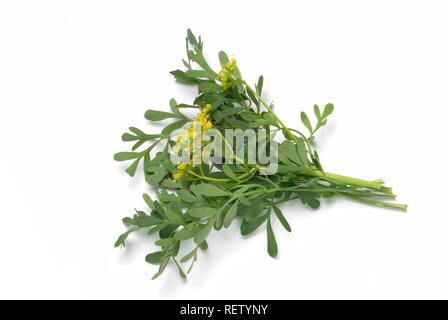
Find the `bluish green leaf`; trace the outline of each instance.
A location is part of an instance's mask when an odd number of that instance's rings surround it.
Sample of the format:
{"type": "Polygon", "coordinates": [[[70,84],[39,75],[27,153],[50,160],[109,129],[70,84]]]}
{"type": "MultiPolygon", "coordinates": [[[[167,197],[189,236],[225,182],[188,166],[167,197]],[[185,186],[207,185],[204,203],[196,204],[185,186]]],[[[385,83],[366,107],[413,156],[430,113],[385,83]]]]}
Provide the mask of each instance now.
{"type": "Polygon", "coordinates": [[[119,161],[125,161],[135,159],[139,157],[140,157],[141,154],[138,152],[119,152],[114,155],[114,160],[119,161]]]}
{"type": "Polygon", "coordinates": [[[308,117],[305,112],[301,112],[301,120],[302,122],[309,131],[311,135],[313,132],[312,126],[308,117]]]}
{"type": "Polygon", "coordinates": [[[198,45],[197,39],[196,38],[190,29],[188,29],[187,32],[187,38],[191,45],[195,46],[198,45]]]}
{"type": "Polygon", "coordinates": [[[163,256],[164,258],[165,253],[164,251],[159,251],[148,254],[145,258],[145,261],[152,264],[160,264],[162,261],[163,256]]]}
{"type": "Polygon", "coordinates": [[[326,118],[327,117],[332,113],[334,109],[334,105],[330,103],[326,105],[323,112],[322,118],[326,118]]]}
{"type": "Polygon", "coordinates": [[[269,217],[267,224],[267,248],[268,254],[272,257],[276,257],[278,252],[278,248],[274,233],[272,229],[271,221],[269,217]]]}
{"type": "Polygon", "coordinates": [[[196,228],[183,228],[183,229],[179,231],[174,234],[174,238],[177,240],[186,240],[192,238],[196,234],[197,230],[196,228]]]}
{"type": "Polygon", "coordinates": [[[183,257],[184,258],[181,258],[180,262],[184,263],[195,257],[197,253],[197,248],[194,249],[183,257]]]}
{"type": "Polygon", "coordinates": [[[208,78],[213,77],[207,71],[201,70],[188,70],[184,73],[188,76],[194,78],[208,78]]]}
{"type": "Polygon", "coordinates": [[[135,159],[132,163],[125,171],[129,176],[134,177],[135,174],[138,167],[139,161],[140,163],[140,158],[135,159]]]}
{"type": "Polygon", "coordinates": [[[144,195],[143,193],[143,198],[146,203],[150,209],[155,210],[156,210],[155,205],[154,207],[154,203],[153,201],[149,195],[145,193],[144,195]]]}
{"type": "Polygon", "coordinates": [[[297,194],[302,203],[306,204],[310,207],[314,209],[315,209],[319,208],[320,204],[320,202],[317,198],[317,194],[309,192],[298,192],[297,194]]]}
{"type": "Polygon", "coordinates": [[[320,110],[317,104],[315,104],[313,110],[314,108],[314,112],[317,119],[320,120],[322,117],[320,110]]]}
{"type": "Polygon", "coordinates": [[[226,176],[227,176],[231,179],[235,181],[238,181],[238,178],[231,168],[228,164],[223,164],[222,166],[222,170],[226,176]]]}
{"type": "Polygon", "coordinates": [[[262,92],[264,79],[263,76],[260,76],[257,83],[256,87],[256,91],[260,97],[262,92]]]}
{"type": "Polygon", "coordinates": [[[229,196],[229,193],[221,189],[215,185],[214,184],[204,183],[203,183],[191,186],[191,189],[194,193],[209,197],[229,196]]]}
{"type": "Polygon", "coordinates": [[[162,134],[166,136],[170,135],[172,132],[184,126],[188,121],[189,120],[180,120],[175,122],[174,122],[168,125],[162,130],[162,134]]]}
{"type": "Polygon", "coordinates": [[[173,113],[161,111],[153,110],[147,110],[145,113],[144,117],[148,120],[153,121],[160,121],[171,118],[178,118],[178,116],[173,114],[173,113]]]}
{"type": "Polygon", "coordinates": [[[245,236],[250,234],[252,233],[260,226],[265,222],[267,218],[267,214],[264,214],[248,222],[247,221],[243,221],[243,223],[241,225],[240,232],[241,230],[241,235],[245,236]]]}
{"type": "Polygon", "coordinates": [[[166,268],[167,264],[168,266],[169,259],[165,259],[167,260],[162,261],[162,263],[161,263],[158,271],[152,278],[152,280],[154,280],[160,276],[166,268]]]}
{"type": "Polygon", "coordinates": [[[200,199],[188,191],[184,189],[181,189],[177,191],[178,195],[183,201],[191,203],[195,203],[200,201],[200,199]]]}
{"type": "Polygon", "coordinates": [[[188,209],[187,214],[190,216],[197,218],[202,218],[214,216],[218,213],[218,209],[210,207],[192,207],[188,209]]]}
{"type": "Polygon", "coordinates": [[[220,51],[218,55],[219,56],[219,60],[222,68],[223,67],[225,67],[223,66],[229,62],[229,60],[228,56],[224,51],[220,51]]]}
{"type": "Polygon", "coordinates": [[[214,223],[214,219],[210,219],[208,223],[199,230],[196,234],[194,238],[194,242],[197,244],[200,244],[206,239],[210,232],[212,228],[214,223]]]}
{"type": "Polygon", "coordinates": [[[114,245],[114,247],[125,247],[125,242],[130,233],[131,233],[135,230],[131,229],[126,232],[120,235],[116,241],[114,245]]]}
{"type": "Polygon", "coordinates": [[[282,225],[288,232],[291,232],[291,228],[288,222],[281,211],[276,205],[273,205],[272,207],[275,214],[282,225]]]}
{"type": "Polygon", "coordinates": [[[174,224],[179,225],[183,225],[185,222],[183,218],[179,213],[175,211],[170,208],[166,207],[165,210],[165,215],[168,219],[170,221],[174,224]]]}
{"type": "Polygon", "coordinates": [[[222,87],[214,82],[204,81],[202,82],[200,82],[198,87],[200,92],[205,93],[214,93],[222,91],[222,87]]]}
{"type": "Polygon", "coordinates": [[[233,220],[236,216],[238,207],[238,201],[235,201],[229,209],[226,214],[224,218],[224,227],[227,228],[230,226],[233,220]]]}
{"type": "Polygon", "coordinates": [[[175,70],[170,72],[175,78],[181,82],[188,84],[195,84],[199,83],[199,80],[187,76],[185,72],[180,70],[175,70]]]}

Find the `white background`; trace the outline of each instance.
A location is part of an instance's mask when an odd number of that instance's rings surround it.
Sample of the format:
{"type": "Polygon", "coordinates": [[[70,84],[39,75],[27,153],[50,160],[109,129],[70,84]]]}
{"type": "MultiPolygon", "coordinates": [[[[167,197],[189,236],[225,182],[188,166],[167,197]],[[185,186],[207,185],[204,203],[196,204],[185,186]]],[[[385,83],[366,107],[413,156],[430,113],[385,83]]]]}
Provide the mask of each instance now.
{"type": "Polygon", "coordinates": [[[0,5],[0,298],[137,298],[141,299],[228,298],[310,299],[315,298],[448,298],[448,212],[446,208],[447,180],[446,124],[448,93],[448,8],[445,1],[116,1],[2,1],[0,5]],[[336,110],[316,141],[326,170],[368,179],[384,178],[410,207],[407,213],[369,207],[341,199],[325,202],[316,213],[296,203],[283,207],[294,231],[288,235],[278,223],[274,223],[280,250],[277,260],[267,256],[265,233],[261,231],[247,239],[241,237],[237,226],[211,235],[208,252],[203,253],[188,280],[182,282],[173,266],[157,281],[149,280],[157,268],[144,262],[144,256],[155,249],[150,238],[132,235],[126,250],[113,249],[115,238],[124,231],[121,218],[144,206],[140,195],[148,190],[140,175],[131,180],[123,171],[124,166],[113,161],[112,154],[130,147],[119,139],[130,124],[155,132],[142,117],[146,108],[166,109],[169,98],[190,103],[196,91],[175,83],[168,71],[181,67],[186,29],[190,27],[205,40],[205,50],[217,69],[217,52],[222,49],[235,56],[246,79],[254,82],[263,73],[269,100],[274,98],[279,116],[290,126],[299,126],[299,111],[311,111],[313,104],[335,103],[336,110]]]}

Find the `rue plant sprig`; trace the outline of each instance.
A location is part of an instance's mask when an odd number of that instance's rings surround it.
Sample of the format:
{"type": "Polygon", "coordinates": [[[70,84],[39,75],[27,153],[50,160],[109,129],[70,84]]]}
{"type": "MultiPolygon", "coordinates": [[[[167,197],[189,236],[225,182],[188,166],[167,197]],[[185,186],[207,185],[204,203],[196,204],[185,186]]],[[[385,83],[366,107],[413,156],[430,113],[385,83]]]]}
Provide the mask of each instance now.
{"type": "MultiPolygon", "coordinates": [[[[188,29],[186,42],[187,58],[183,60],[184,69],[170,72],[179,82],[197,87],[198,95],[192,104],[181,104],[172,99],[169,103],[169,111],[147,110],[144,117],[150,121],[169,121],[160,133],[148,133],[131,126],[128,132],[123,134],[122,140],[133,143],[132,150],[115,154],[115,160],[131,162],[126,171],[130,176],[134,176],[138,168],[142,167],[146,182],[156,189],[157,200],[153,200],[147,193],[142,196],[147,207],[146,211],[136,210],[133,216],[124,218],[123,222],[128,228],[124,234],[120,235],[114,246],[124,246],[127,238],[132,232],[143,229],[150,235],[159,237],[155,242],[159,250],[146,255],[146,262],[159,265],[159,269],[152,279],[157,278],[165,269],[170,261],[176,265],[182,278],[190,272],[201,250],[208,249],[207,238],[211,231],[227,227],[236,222],[240,223],[241,235],[247,236],[266,224],[267,253],[274,258],[278,251],[277,243],[271,221],[276,218],[288,233],[292,229],[280,208],[280,204],[287,201],[299,202],[313,209],[319,208],[321,199],[340,196],[376,206],[406,210],[406,205],[389,202],[395,197],[391,188],[386,187],[383,180],[369,181],[345,176],[324,171],[314,146],[314,139],[319,129],[325,125],[334,108],[330,103],[321,108],[315,104],[313,121],[304,111],[299,115],[307,133],[286,126],[274,112],[272,103],[267,103],[263,98],[264,79],[261,75],[253,87],[243,79],[235,59],[230,59],[225,52],[219,51],[220,71],[216,72],[209,64],[203,54],[203,42],[188,29]],[[265,175],[262,171],[263,165],[257,163],[253,164],[246,162],[230,164],[199,163],[187,162],[175,164],[170,159],[170,149],[178,151],[185,147],[184,142],[194,136],[192,121],[197,121],[203,131],[213,128],[219,131],[226,144],[224,133],[226,129],[264,129],[269,136],[272,132],[281,132],[285,139],[278,145],[278,172],[274,175],[265,175]],[[187,115],[186,109],[197,109],[197,114],[193,117],[187,115]],[[180,129],[184,129],[183,133],[173,136],[180,129]],[[181,247],[187,252],[180,256],[181,247]]],[[[232,150],[235,158],[236,150],[232,150]]]]}

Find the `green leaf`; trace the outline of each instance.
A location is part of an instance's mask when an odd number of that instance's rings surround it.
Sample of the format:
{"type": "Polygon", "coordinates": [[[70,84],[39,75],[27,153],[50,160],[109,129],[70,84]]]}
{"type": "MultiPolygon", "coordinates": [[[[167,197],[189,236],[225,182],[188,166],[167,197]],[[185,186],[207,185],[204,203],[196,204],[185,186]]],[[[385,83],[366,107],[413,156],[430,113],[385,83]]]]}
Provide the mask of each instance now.
{"type": "Polygon", "coordinates": [[[158,251],[156,252],[151,253],[147,255],[146,254],[145,261],[152,264],[160,264],[162,261],[163,256],[164,258],[165,252],[163,251],[158,251]]]}
{"type": "Polygon", "coordinates": [[[305,112],[301,112],[301,120],[302,122],[312,135],[313,131],[313,130],[309,119],[305,112]]]}
{"type": "Polygon", "coordinates": [[[145,202],[148,206],[150,209],[155,210],[157,209],[155,208],[153,200],[151,198],[148,194],[144,193],[143,196],[143,198],[145,202]]]}
{"type": "Polygon", "coordinates": [[[322,117],[320,111],[320,110],[317,104],[315,104],[314,107],[314,112],[317,119],[320,120],[322,117]]]}
{"type": "Polygon", "coordinates": [[[169,221],[170,221],[174,224],[178,225],[182,225],[186,223],[185,222],[182,216],[177,212],[169,208],[165,208],[165,214],[169,221]]]}
{"type": "Polygon", "coordinates": [[[147,135],[141,130],[135,127],[129,127],[129,130],[136,135],[142,137],[147,135]]]}
{"type": "Polygon", "coordinates": [[[142,211],[138,211],[137,210],[138,214],[133,220],[134,224],[141,227],[147,227],[159,224],[163,221],[159,219],[152,216],[147,215],[143,212],[142,211]]]}
{"type": "Polygon", "coordinates": [[[246,92],[252,102],[257,106],[259,105],[259,102],[257,98],[252,91],[248,90],[246,92]]]}
{"type": "Polygon", "coordinates": [[[174,257],[178,255],[180,249],[180,245],[181,241],[175,241],[175,243],[172,248],[171,252],[171,256],[174,257]]]}
{"type": "Polygon", "coordinates": [[[224,220],[224,227],[227,228],[230,226],[233,220],[236,216],[238,207],[238,201],[235,201],[229,209],[226,214],[224,220]]]}
{"type": "Polygon", "coordinates": [[[199,244],[198,245],[201,250],[205,250],[208,249],[208,245],[207,241],[203,240],[205,241],[203,241],[199,244]]]}
{"type": "Polygon", "coordinates": [[[145,178],[148,183],[152,185],[158,185],[166,176],[169,172],[163,167],[157,167],[157,171],[153,172],[149,171],[147,171],[145,178]]]}
{"type": "Polygon", "coordinates": [[[244,197],[239,197],[239,200],[242,205],[247,206],[251,206],[252,203],[246,198],[244,197]]]}
{"type": "Polygon", "coordinates": [[[196,234],[194,238],[194,241],[196,244],[200,244],[206,239],[210,232],[214,223],[214,219],[210,219],[208,223],[199,230],[196,234]]]}
{"type": "Polygon", "coordinates": [[[170,237],[165,237],[167,238],[162,238],[156,241],[155,242],[156,245],[161,247],[165,249],[166,249],[172,246],[176,240],[170,237]]]}
{"type": "Polygon", "coordinates": [[[188,29],[187,32],[187,38],[191,45],[192,44],[194,46],[198,45],[198,43],[195,36],[194,35],[190,29],[188,29]]]}
{"type": "Polygon", "coordinates": [[[183,263],[187,262],[188,261],[194,257],[196,256],[197,252],[197,248],[194,249],[183,257],[184,258],[181,258],[180,262],[183,263]]]}
{"type": "Polygon", "coordinates": [[[308,166],[309,163],[307,154],[308,154],[304,140],[301,138],[300,137],[296,144],[296,147],[297,153],[300,159],[301,164],[305,166],[308,166]]]}
{"type": "Polygon", "coordinates": [[[173,114],[173,113],[161,111],[153,110],[147,110],[145,113],[144,117],[148,120],[153,121],[160,121],[171,118],[178,118],[178,116],[173,114]]]}
{"type": "Polygon", "coordinates": [[[178,269],[179,275],[180,273],[181,278],[186,279],[187,276],[180,265],[179,264],[176,259],[173,258],[174,261],[178,269]]]}
{"type": "Polygon", "coordinates": [[[183,229],[179,231],[174,234],[174,238],[177,240],[186,240],[192,238],[196,234],[197,230],[196,228],[183,228],[183,229]]]}
{"type": "Polygon", "coordinates": [[[187,202],[191,203],[195,203],[200,201],[200,199],[188,191],[184,189],[181,189],[177,191],[178,196],[184,201],[187,202]]]}
{"type": "Polygon", "coordinates": [[[267,214],[263,214],[263,215],[256,218],[250,221],[251,222],[243,221],[243,222],[240,229],[241,235],[245,236],[250,234],[252,233],[265,222],[267,218],[267,214]]]}
{"type": "Polygon", "coordinates": [[[186,75],[186,73],[180,70],[175,70],[170,72],[176,79],[187,84],[198,84],[199,82],[199,80],[190,77],[186,75]]]}
{"type": "Polygon", "coordinates": [[[207,183],[202,183],[195,185],[191,186],[191,190],[195,193],[209,197],[229,196],[229,193],[221,189],[215,185],[207,183]]]}
{"type": "Polygon", "coordinates": [[[223,164],[222,166],[222,170],[226,176],[227,176],[231,179],[235,181],[238,181],[238,178],[231,168],[228,164],[223,164]]]}
{"type": "Polygon", "coordinates": [[[261,96],[261,94],[262,92],[264,79],[263,76],[260,76],[258,80],[258,82],[256,86],[256,90],[257,94],[261,96]]]}
{"type": "Polygon", "coordinates": [[[272,206],[275,214],[282,225],[288,232],[291,232],[291,228],[288,222],[282,213],[280,209],[275,205],[272,206]]]}
{"type": "Polygon", "coordinates": [[[218,209],[210,207],[191,207],[193,208],[189,208],[187,212],[188,215],[197,218],[202,218],[214,216],[218,213],[218,209]]]}
{"type": "Polygon", "coordinates": [[[268,202],[262,199],[253,199],[255,200],[251,201],[251,206],[239,206],[238,211],[238,216],[240,216],[244,217],[246,221],[249,221],[256,217],[257,214],[265,208],[268,204],[268,202]]]}
{"type": "Polygon", "coordinates": [[[177,181],[169,179],[165,179],[161,182],[161,186],[167,189],[178,189],[183,187],[181,183],[177,181]]]}
{"type": "Polygon", "coordinates": [[[267,248],[268,254],[272,257],[276,257],[278,252],[278,248],[277,244],[272,227],[270,218],[269,217],[267,224],[267,248]]]}
{"type": "Polygon", "coordinates": [[[159,230],[159,235],[161,239],[165,239],[170,238],[173,233],[177,230],[178,226],[179,225],[171,224],[166,225],[166,226],[159,230]]]}
{"type": "Polygon", "coordinates": [[[166,227],[167,227],[167,223],[165,222],[160,223],[162,224],[155,225],[155,226],[150,228],[147,233],[149,235],[155,234],[155,233],[160,231],[166,227]]]}
{"type": "Polygon", "coordinates": [[[162,262],[157,273],[152,277],[152,280],[155,280],[157,278],[163,273],[167,266],[169,261],[169,258],[163,261],[162,262]]]}
{"type": "Polygon", "coordinates": [[[132,141],[136,141],[140,139],[138,136],[133,135],[129,133],[124,133],[121,137],[122,141],[127,142],[132,141]]]}
{"type": "Polygon", "coordinates": [[[218,54],[219,59],[221,66],[222,67],[229,62],[229,60],[228,56],[224,51],[220,51],[218,54]]]}
{"type": "Polygon", "coordinates": [[[114,245],[114,247],[125,247],[125,242],[130,233],[131,233],[136,230],[135,229],[131,229],[126,232],[120,235],[116,241],[114,245]]]}
{"type": "Polygon", "coordinates": [[[134,177],[135,174],[138,167],[139,161],[140,163],[140,158],[135,159],[132,163],[125,171],[129,176],[134,177]]]}
{"type": "Polygon", "coordinates": [[[117,161],[125,161],[135,159],[140,157],[142,155],[138,152],[119,152],[114,155],[114,160],[117,161]]]}
{"type": "Polygon", "coordinates": [[[310,207],[314,209],[315,209],[319,208],[320,204],[320,202],[317,198],[318,195],[314,193],[308,192],[298,192],[297,194],[299,198],[302,202],[303,204],[307,204],[310,207]]]}
{"type": "Polygon", "coordinates": [[[326,105],[323,112],[322,118],[326,118],[327,117],[332,113],[334,109],[334,105],[330,103],[326,105]]]}
{"type": "Polygon", "coordinates": [[[157,194],[159,201],[164,202],[173,202],[180,201],[180,200],[175,194],[169,193],[167,192],[169,191],[163,189],[158,192],[157,193],[157,194]]]}
{"type": "Polygon", "coordinates": [[[200,82],[198,87],[200,92],[205,93],[214,93],[222,91],[222,87],[214,82],[204,81],[202,82],[200,82]]]}
{"type": "Polygon", "coordinates": [[[189,120],[180,120],[175,122],[174,122],[168,125],[162,130],[162,134],[166,136],[170,135],[172,132],[184,126],[188,121],[189,120]]]}
{"type": "Polygon", "coordinates": [[[211,74],[206,71],[202,70],[188,70],[184,73],[188,76],[194,78],[208,78],[213,77],[213,75],[209,75],[211,74]]]}
{"type": "Polygon", "coordinates": [[[306,150],[303,140],[298,140],[302,143],[295,144],[290,140],[286,140],[279,145],[279,159],[286,164],[291,163],[286,159],[288,159],[299,165],[307,165],[306,150]]]}

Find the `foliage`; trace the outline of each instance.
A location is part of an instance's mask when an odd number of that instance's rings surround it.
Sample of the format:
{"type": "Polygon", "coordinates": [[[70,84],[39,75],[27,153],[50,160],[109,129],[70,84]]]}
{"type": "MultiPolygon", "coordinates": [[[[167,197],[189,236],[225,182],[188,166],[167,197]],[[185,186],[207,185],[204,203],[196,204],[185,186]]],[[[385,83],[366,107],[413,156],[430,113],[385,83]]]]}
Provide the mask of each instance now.
{"type": "Polygon", "coordinates": [[[159,265],[159,269],[152,279],[158,278],[171,260],[177,267],[182,278],[191,270],[198,257],[199,251],[208,249],[207,238],[212,231],[227,228],[234,222],[240,223],[241,234],[246,237],[266,225],[268,255],[277,256],[278,248],[271,221],[276,218],[287,232],[292,230],[278,204],[288,201],[299,202],[313,209],[319,208],[322,199],[337,196],[342,196],[369,204],[389,208],[406,209],[406,205],[383,201],[395,197],[391,189],[385,186],[382,180],[368,181],[325,172],[314,148],[314,139],[319,129],[327,124],[327,120],[335,108],[329,103],[324,108],[314,105],[314,122],[303,111],[299,118],[309,134],[287,127],[273,111],[273,104],[265,101],[262,96],[264,81],[262,75],[253,87],[243,80],[235,59],[229,59],[226,53],[219,52],[221,71],[216,73],[210,66],[203,55],[203,42],[188,29],[187,36],[187,58],[183,60],[184,68],[170,72],[179,82],[197,87],[198,95],[192,104],[178,104],[173,98],[169,103],[169,111],[147,110],[144,117],[150,121],[169,121],[161,133],[149,134],[131,126],[128,132],[123,134],[122,140],[133,143],[131,151],[117,153],[114,157],[116,161],[127,161],[131,164],[125,171],[132,177],[141,166],[146,182],[156,189],[157,199],[153,200],[147,193],[142,196],[148,208],[122,220],[129,229],[117,239],[115,246],[124,247],[128,236],[133,232],[143,229],[150,235],[159,234],[155,243],[160,249],[145,256],[148,263],[159,265]],[[181,167],[171,163],[168,150],[178,142],[171,134],[193,120],[185,114],[185,109],[197,109],[210,124],[221,132],[230,128],[262,128],[270,132],[277,130],[282,133],[285,139],[279,146],[279,169],[276,175],[267,176],[260,173],[261,165],[239,164],[216,165],[203,163],[197,166],[185,165],[181,167]],[[180,247],[190,244],[191,250],[179,258],[180,247]],[[188,271],[181,265],[189,263],[188,271]]]}

